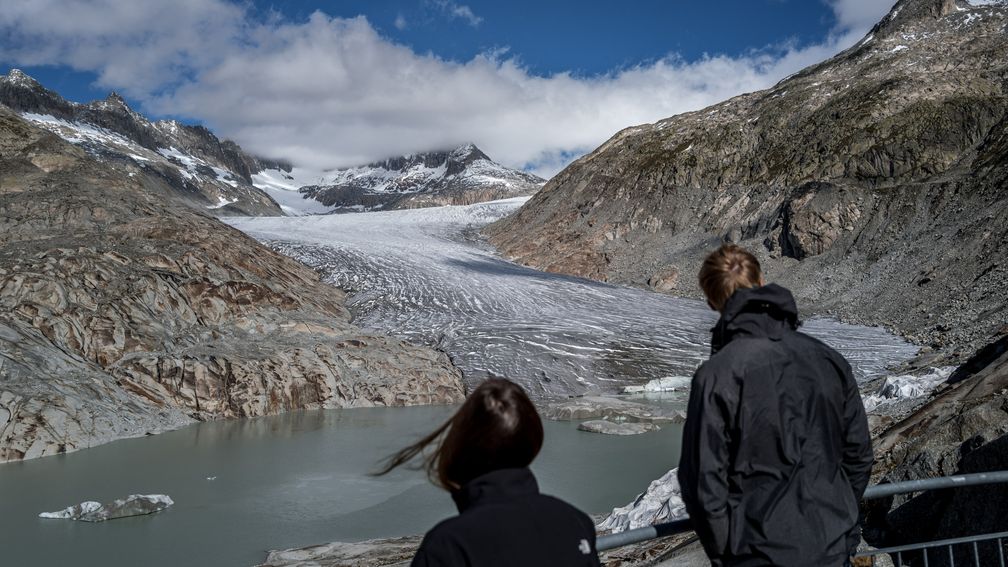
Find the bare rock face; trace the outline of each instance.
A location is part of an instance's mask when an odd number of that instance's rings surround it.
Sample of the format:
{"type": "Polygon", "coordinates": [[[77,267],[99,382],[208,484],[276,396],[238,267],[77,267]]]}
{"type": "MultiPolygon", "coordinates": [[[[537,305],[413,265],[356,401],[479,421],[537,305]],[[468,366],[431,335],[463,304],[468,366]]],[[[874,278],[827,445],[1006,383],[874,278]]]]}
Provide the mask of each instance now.
{"type": "Polygon", "coordinates": [[[351,543],[337,542],[295,549],[270,551],[263,564],[257,567],[405,567],[409,565],[421,542],[421,536],[406,537],[372,540],[351,543]]]}
{"type": "MultiPolygon", "coordinates": [[[[829,183],[811,183],[799,189],[796,195],[787,201],[783,207],[780,230],[780,250],[782,254],[799,260],[824,253],[841,237],[854,231],[862,215],[864,210],[871,210],[871,193],[841,188],[829,183]]],[[[768,249],[774,250],[773,243],[767,243],[768,249]]]]}
{"type": "Polygon", "coordinates": [[[262,246],[236,230],[162,197],[169,191],[157,176],[125,176],[94,161],[84,152],[32,126],[0,106],[0,454],[0,461],[35,457],[75,450],[119,438],[158,432],[196,420],[265,415],[297,409],[457,402],[464,396],[459,373],[443,354],[363,331],[350,324],[342,292],[319,282],[315,272],[262,246]]]}
{"type": "Polygon", "coordinates": [[[954,0],[901,0],[863,41],[827,61],[808,68],[764,91],[744,94],[708,108],[625,129],[556,175],[517,212],[485,229],[494,244],[518,262],[542,269],[700,297],[695,275],[705,254],[727,239],[756,251],[768,278],[793,289],[800,305],[852,321],[888,326],[953,358],[983,345],[1008,319],[1008,264],[998,258],[1008,245],[1008,200],[1003,188],[1008,181],[1008,64],[1008,4],[954,0]],[[668,265],[680,267],[677,286],[662,285],[658,272],[668,265]]]}

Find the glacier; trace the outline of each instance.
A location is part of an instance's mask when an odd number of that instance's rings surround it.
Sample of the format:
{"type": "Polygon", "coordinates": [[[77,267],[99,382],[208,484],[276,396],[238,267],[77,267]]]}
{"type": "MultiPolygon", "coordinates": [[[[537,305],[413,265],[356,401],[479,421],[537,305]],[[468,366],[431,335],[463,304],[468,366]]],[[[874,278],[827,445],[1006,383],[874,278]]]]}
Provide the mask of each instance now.
{"type": "MultiPolygon", "coordinates": [[[[480,228],[511,213],[527,201],[526,197],[477,204],[342,215],[287,217],[232,217],[225,222],[318,270],[326,281],[349,292],[349,306],[358,325],[444,350],[463,371],[469,387],[490,376],[506,377],[520,383],[537,399],[561,399],[573,395],[621,394],[627,386],[641,391],[659,389],[663,379],[689,376],[709,354],[709,331],[717,316],[701,302],[530,269],[502,259],[478,234],[480,228]]],[[[887,367],[915,355],[916,347],[882,329],[847,325],[829,319],[813,318],[802,329],[832,345],[849,359],[860,381],[885,375],[887,367]]]]}

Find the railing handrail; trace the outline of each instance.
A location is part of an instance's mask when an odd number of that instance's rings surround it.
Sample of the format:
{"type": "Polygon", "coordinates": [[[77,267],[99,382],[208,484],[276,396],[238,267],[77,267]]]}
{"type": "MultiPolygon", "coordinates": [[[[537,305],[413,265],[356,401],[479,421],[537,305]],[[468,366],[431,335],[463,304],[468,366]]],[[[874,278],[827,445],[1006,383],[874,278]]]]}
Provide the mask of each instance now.
{"type": "Polygon", "coordinates": [[[878,499],[899,494],[941,489],[990,484],[1004,483],[1008,482],[1008,471],[993,471],[988,472],[948,476],[874,485],[867,488],[864,495],[863,499],[878,499]]]}
{"type": "MultiPolygon", "coordinates": [[[[890,496],[932,490],[989,484],[1008,483],[1008,471],[994,471],[990,472],[957,475],[874,485],[867,488],[863,497],[867,500],[884,498],[890,496]]],[[[599,552],[636,543],[686,532],[692,529],[689,517],[685,516],[668,522],[597,537],[596,548],[599,552]]]]}

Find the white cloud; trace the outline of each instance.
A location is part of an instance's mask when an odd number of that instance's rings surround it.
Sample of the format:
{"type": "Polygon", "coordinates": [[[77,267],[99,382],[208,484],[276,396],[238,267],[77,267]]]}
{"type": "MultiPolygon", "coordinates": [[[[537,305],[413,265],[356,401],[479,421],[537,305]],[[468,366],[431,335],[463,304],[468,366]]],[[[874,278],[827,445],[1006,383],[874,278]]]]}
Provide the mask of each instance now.
{"type": "Polygon", "coordinates": [[[839,30],[868,30],[886,14],[887,14],[894,4],[896,0],[829,0],[828,3],[832,9],[836,18],[836,25],[839,30]]]}
{"type": "Polygon", "coordinates": [[[473,27],[478,27],[483,20],[483,18],[476,15],[468,5],[461,5],[451,0],[433,0],[434,5],[438,7],[453,18],[461,19],[473,27]]]}
{"type": "Polygon", "coordinates": [[[393,24],[397,29],[402,30],[406,29],[408,27],[408,23],[406,19],[403,14],[399,13],[394,20],[393,24]]]}
{"type": "Polygon", "coordinates": [[[528,165],[541,174],[552,175],[572,158],[599,145],[618,130],[705,106],[740,93],[761,89],[858,41],[868,24],[855,25],[846,0],[833,2],[839,20],[837,31],[820,44],[802,48],[777,47],[736,57],[714,56],[687,62],[674,55],[600,76],[582,77],[565,73],[543,76],[532,73],[502,50],[461,62],[447,61],[430,54],[419,54],[380,35],[365,18],[341,19],[315,13],[306,21],[255,21],[244,9],[220,0],[184,0],[165,10],[144,2],[34,0],[0,12],[0,44],[0,57],[20,65],[61,64],[98,73],[100,86],[117,89],[141,101],[146,111],[194,117],[253,152],[316,167],[353,165],[398,154],[447,147],[471,141],[502,163],[518,166],[528,165]],[[56,21],[47,15],[65,14],[56,21]]]}

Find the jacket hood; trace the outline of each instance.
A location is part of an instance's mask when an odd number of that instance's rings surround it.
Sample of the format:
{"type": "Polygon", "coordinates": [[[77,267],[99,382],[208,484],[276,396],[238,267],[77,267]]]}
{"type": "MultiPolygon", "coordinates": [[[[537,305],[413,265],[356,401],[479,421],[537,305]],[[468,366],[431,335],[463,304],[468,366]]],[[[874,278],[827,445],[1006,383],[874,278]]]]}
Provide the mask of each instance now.
{"type": "Polygon", "coordinates": [[[776,284],[770,284],[760,287],[738,289],[728,300],[717,324],[712,330],[712,354],[717,352],[735,337],[741,335],[768,337],[773,340],[779,340],[786,331],[795,330],[799,325],[797,305],[790,291],[776,284]]]}
{"type": "Polygon", "coordinates": [[[460,513],[468,509],[485,503],[512,499],[518,497],[540,494],[536,479],[528,468],[514,468],[510,469],[500,469],[477,477],[450,494],[460,513]]]}

